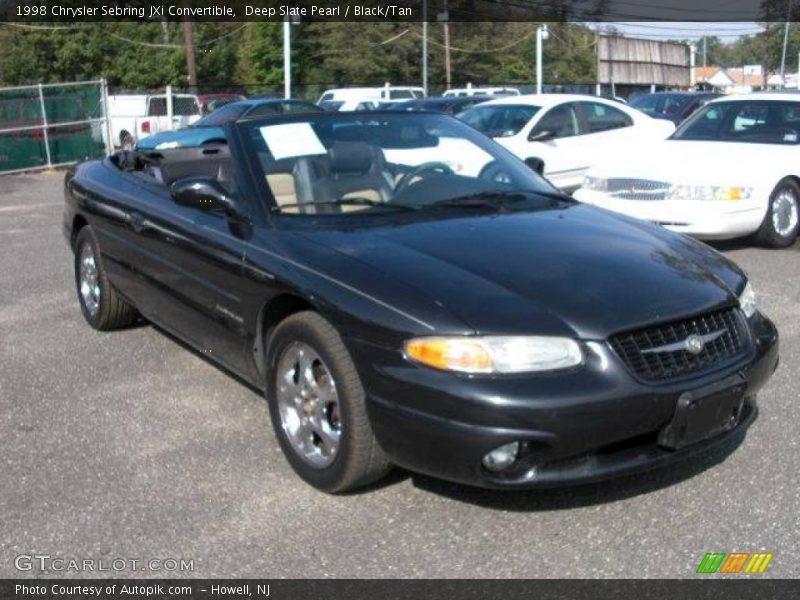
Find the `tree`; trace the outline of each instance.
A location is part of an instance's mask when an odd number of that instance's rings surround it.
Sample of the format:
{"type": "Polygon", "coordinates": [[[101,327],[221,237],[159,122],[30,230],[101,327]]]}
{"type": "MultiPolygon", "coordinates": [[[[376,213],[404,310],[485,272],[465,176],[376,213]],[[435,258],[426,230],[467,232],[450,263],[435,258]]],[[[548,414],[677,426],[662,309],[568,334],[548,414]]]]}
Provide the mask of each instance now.
{"type": "Polygon", "coordinates": [[[235,73],[235,79],[238,83],[248,86],[277,86],[282,84],[283,78],[282,23],[276,22],[260,21],[251,23],[245,28],[242,42],[238,49],[235,73]]]}

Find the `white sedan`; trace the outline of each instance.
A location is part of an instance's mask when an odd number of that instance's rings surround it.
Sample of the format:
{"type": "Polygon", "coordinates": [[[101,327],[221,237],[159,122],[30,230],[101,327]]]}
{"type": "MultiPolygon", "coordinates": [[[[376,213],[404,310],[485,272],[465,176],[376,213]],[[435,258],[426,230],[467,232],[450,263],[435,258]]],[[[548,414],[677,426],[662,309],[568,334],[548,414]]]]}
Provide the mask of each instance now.
{"type": "Polygon", "coordinates": [[[667,121],[652,118],[639,111],[620,103],[593,96],[557,94],[538,94],[506,97],[483,103],[458,115],[460,119],[489,136],[535,168],[559,188],[569,190],[579,187],[587,170],[610,152],[642,140],[663,140],[674,131],[674,125],[667,121]]]}
{"type": "Polygon", "coordinates": [[[588,172],[583,185],[574,195],[578,200],[659,224],[673,230],[704,239],[731,239],[755,234],[755,242],[772,247],[786,247],[794,242],[798,234],[798,207],[800,200],[800,94],[768,94],[761,93],[713,100],[680,126],[670,139],[637,147],[608,159],[588,172]]]}

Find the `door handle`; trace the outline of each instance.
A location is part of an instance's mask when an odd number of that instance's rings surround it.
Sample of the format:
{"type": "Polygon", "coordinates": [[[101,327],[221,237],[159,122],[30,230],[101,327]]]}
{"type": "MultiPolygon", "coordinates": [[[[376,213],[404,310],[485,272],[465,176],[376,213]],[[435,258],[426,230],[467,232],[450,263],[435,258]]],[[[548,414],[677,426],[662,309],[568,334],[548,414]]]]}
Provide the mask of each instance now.
{"type": "Polygon", "coordinates": [[[143,215],[137,212],[131,212],[128,219],[131,227],[135,232],[139,233],[142,231],[144,224],[144,219],[143,215]]]}

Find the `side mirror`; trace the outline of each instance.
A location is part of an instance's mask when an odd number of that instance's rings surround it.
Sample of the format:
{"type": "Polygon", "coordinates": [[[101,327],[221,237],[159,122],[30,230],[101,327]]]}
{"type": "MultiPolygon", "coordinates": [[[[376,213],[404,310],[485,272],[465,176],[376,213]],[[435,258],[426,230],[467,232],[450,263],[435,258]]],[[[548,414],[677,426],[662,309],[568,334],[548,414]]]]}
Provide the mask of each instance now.
{"type": "Polygon", "coordinates": [[[556,132],[549,130],[540,130],[531,132],[528,139],[530,141],[540,141],[538,142],[547,141],[556,138],[556,132]]]}
{"type": "Polygon", "coordinates": [[[529,157],[524,160],[525,164],[532,170],[541,175],[543,174],[544,169],[544,165],[543,161],[539,158],[535,157],[529,157]]]}
{"type": "Polygon", "coordinates": [[[179,180],[173,183],[170,188],[171,197],[176,204],[205,211],[220,210],[233,217],[237,212],[235,203],[224,188],[215,179],[208,177],[192,177],[179,180]]]}

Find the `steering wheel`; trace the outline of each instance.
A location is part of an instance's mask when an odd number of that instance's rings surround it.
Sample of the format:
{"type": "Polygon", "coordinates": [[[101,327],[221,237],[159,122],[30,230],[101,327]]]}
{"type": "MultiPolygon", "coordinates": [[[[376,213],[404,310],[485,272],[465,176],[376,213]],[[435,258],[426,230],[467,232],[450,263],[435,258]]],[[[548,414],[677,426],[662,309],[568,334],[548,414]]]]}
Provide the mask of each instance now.
{"type": "Polygon", "coordinates": [[[484,166],[481,170],[478,176],[479,179],[483,179],[491,181],[495,183],[507,184],[511,184],[512,180],[510,176],[503,168],[497,160],[493,160],[484,166]]]}
{"type": "Polygon", "coordinates": [[[423,177],[425,173],[438,171],[446,175],[455,175],[454,171],[445,163],[438,161],[431,161],[420,164],[404,175],[398,182],[395,187],[393,196],[396,196],[403,192],[412,182],[416,177],[423,177]]]}

